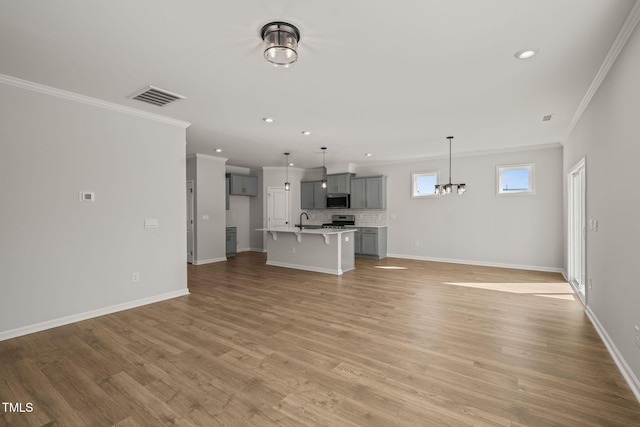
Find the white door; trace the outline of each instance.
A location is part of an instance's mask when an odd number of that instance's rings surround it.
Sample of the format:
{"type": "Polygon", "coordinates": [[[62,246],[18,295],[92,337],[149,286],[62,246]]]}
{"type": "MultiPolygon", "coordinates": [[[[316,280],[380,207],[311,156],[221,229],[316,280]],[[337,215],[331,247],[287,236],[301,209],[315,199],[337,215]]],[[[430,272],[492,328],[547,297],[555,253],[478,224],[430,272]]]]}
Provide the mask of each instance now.
{"type": "Polygon", "coordinates": [[[270,187],[267,189],[268,205],[268,210],[267,227],[270,228],[280,226],[288,226],[290,223],[290,197],[289,199],[290,191],[285,191],[284,188],[278,187],[270,187]]]}
{"type": "Polygon", "coordinates": [[[585,197],[586,177],[585,160],[584,158],[568,173],[568,211],[569,215],[568,222],[568,268],[569,280],[584,302],[585,296],[586,262],[586,208],[585,197]]]}
{"type": "Polygon", "coordinates": [[[186,186],[186,190],[187,196],[186,200],[187,204],[187,222],[186,226],[187,228],[187,260],[189,263],[193,263],[194,249],[194,180],[188,180],[186,186]]]}

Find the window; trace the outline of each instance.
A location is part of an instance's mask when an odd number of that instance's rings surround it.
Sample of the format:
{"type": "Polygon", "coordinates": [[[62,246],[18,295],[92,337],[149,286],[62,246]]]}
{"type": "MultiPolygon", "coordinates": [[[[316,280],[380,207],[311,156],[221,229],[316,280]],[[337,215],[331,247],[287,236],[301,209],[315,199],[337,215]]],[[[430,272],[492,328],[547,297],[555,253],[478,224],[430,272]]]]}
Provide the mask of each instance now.
{"type": "Polygon", "coordinates": [[[535,194],[534,181],[534,166],[535,165],[532,163],[527,164],[496,166],[497,195],[519,194],[535,194]]]}
{"type": "Polygon", "coordinates": [[[412,173],[412,198],[437,197],[435,194],[435,186],[438,181],[438,174],[437,170],[432,172],[428,172],[412,173]]]}

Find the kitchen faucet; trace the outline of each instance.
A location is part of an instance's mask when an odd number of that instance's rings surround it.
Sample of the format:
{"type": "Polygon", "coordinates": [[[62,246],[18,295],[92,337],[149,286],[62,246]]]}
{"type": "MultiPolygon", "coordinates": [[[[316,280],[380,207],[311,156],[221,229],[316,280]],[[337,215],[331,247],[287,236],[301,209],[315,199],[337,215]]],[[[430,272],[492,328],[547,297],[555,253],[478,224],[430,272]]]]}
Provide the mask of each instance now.
{"type": "Polygon", "coordinates": [[[300,215],[298,227],[299,226],[301,230],[303,228],[302,219],[303,215],[306,216],[307,220],[309,219],[308,214],[306,212],[302,212],[300,215]]]}

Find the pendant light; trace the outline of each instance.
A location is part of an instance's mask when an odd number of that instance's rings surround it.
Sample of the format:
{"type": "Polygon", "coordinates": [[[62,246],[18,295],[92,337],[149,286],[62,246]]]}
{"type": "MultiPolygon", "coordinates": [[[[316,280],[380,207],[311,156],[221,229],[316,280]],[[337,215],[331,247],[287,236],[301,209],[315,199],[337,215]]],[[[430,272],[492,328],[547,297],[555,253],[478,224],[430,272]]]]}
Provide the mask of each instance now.
{"type": "Polygon", "coordinates": [[[452,184],[451,175],[451,169],[452,171],[451,162],[451,143],[454,136],[448,136],[447,138],[449,141],[449,180],[447,184],[441,184],[435,185],[435,195],[447,195],[452,193],[454,187],[456,187],[457,194],[461,195],[466,192],[466,184],[462,183],[463,184],[452,184]]]}
{"type": "Polygon", "coordinates": [[[298,58],[297,49],[300,38],[300,32],[296,27],[288,23],[282,22],[272,22],[263,26],[261,32],[261,36],[265,44],[264,56],[267,61],[277,67],[287,67],[296,62],[298,58]]]}
{"type": "Polygon", "coordinates": [[[284,186],[285,190],[286,191],[290,191],[291,186],[289,180],[288,174],[289,162],[289,157],[290,153],[286,152],[288,153],[284,153],[286,157],[286,178],[284,186]]]}
{"type": "Polygon", "coordinates": [[[327,170],[325,165],[325,161],[326,147],[321,147],[323,158],[323,164],[322,168],[323,172],[323,176],[321,182],[321,187],[324,189],[328,188],[327,187],[327,170]]]}

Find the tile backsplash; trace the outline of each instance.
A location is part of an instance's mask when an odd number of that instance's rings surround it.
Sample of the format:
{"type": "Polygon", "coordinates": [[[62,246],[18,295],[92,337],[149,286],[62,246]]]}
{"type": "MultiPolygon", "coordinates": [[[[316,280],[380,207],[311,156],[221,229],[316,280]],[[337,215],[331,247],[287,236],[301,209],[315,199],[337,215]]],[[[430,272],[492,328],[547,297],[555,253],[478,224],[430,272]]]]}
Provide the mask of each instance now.
{"type": "Polygon", "coordinates": [[[387,210],[351,209],[322,209],[318,210],[310,209],[305,211],[309,216],[308,224],[319,225],[331,222],[331,215],[354,215],[355,217],[356,226],[387,226],[387,210]]]}

